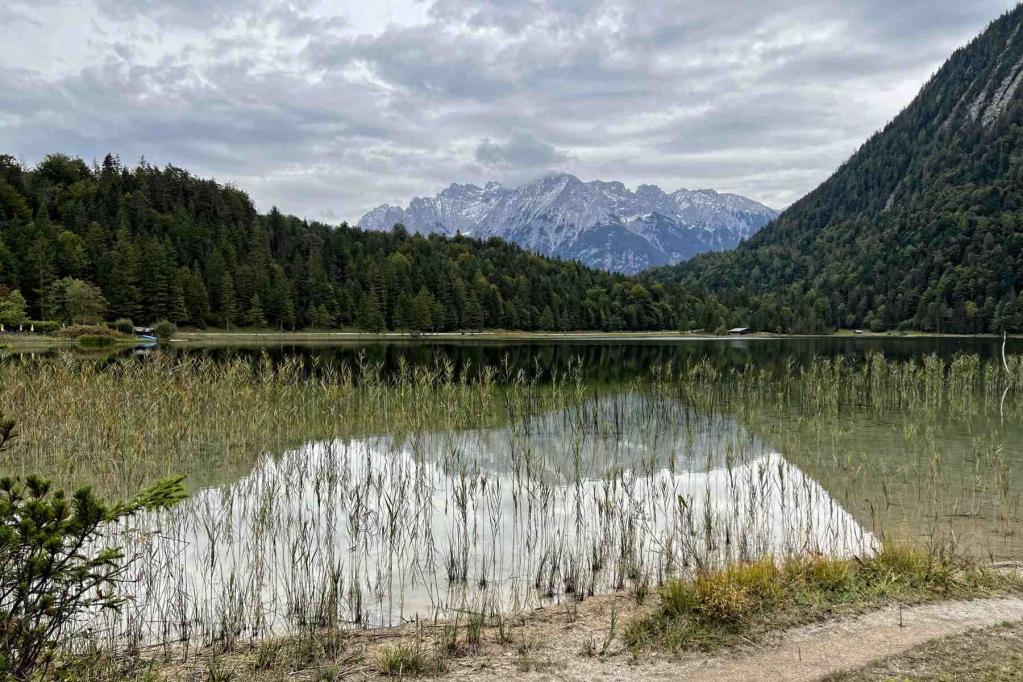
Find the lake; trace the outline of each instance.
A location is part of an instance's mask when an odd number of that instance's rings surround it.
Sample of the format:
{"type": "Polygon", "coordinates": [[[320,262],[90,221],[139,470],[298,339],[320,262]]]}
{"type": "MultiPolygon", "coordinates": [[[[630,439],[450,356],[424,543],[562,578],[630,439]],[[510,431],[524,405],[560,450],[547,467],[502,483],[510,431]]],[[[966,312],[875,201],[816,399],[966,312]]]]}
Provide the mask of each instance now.
{"type": "MultiPolygon", "coordinates": [[[[820,357],[844,357],[851,360],[879,352],[891,359],[918,359],[932,353],[948,360],[958,354],[975,354],[985,360],[1000,357],[1003,340],[992,337],[891,336],[751,337],[708,339],[678,337],[677,341],[655,337],[648,340],[534,340],[512,341],[468,336],[463,340],[439,340],[415,339],[363,342],[287,344],[250,342],[217,344],[183,343],[171,347],[172,353],[218,359],[268,357],[276,361],[299,358],[310,368],[363,363],[379,365],[387,375],[393,373],[402,361],[410,365],[433,365],[449,361],[458,375],[466,368],[507,366],[533,374],[542,369],[542,376],[563,371],[577,363],[588,378],[606,382],[634,377],[669,362],[681,363],[707,357],[720,367],[739,367],[751,363],[775,368],[788,362],[801,363],[820,357]]],[[[131,357],[135,351],[89,351],[81,355],[103,359],[131,357]]],[[[1010,354],[1023,353],[1023,337],[1008,338],[1005,350],[1010,354]]],[[[35,354],[54,357],[62,351],[50,350],[35,354]]]]}
{"type": "Polygon", "coordinates": [[[128,528],[111,529],[111,540],[134,548],[138,599],[103,628],[114,637],[156,641],[260,637],[312,623],[381,626],[466,612],[505,612],[627,588],[654,586],[671,576],[732,562],[797,554],[862,555],[893,539],[928,545],[953,543],[974,555],[997,559],[1023,559],[1021,504],[1023,453],[1023,346],[1012,339],[1007,373],[996,338],[833,338],[618,342],[436,342],[254,347],[190,347],[85,359],[63,352],[9,357],[0,364],[5,411],[19,420],[20,439],[2,461],[14,473],[41,471],[63,482],[86,482],[121,495],[165,473],[187,473],[192,496],[170,512],[144,516],[128,528]]]}

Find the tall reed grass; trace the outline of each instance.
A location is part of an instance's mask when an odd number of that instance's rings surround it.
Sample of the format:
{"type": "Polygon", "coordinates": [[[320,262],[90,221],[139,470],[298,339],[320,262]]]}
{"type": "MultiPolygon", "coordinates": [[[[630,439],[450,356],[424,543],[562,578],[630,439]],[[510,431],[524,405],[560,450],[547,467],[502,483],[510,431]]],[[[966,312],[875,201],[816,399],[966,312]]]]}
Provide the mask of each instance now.
{"type": "Polygon", "coordinates": [[[20,437],[0,462],[3,473],[38,472],[68,484],[90,483],[107,493],[125,494],[164,474],[188,473],[194,496],[180,508],[110,532],[138,553],[137,601],[116,619],[94,624],[107,646],[139,647],[155,643],[222,646],[303,628],[345,628],[504,611],[626,588],[637,591],[726,566],[801,555],[868,556],[893,535],[908,537],[921,547],[968,539],[975,550],[996,557],[1023,556],[1020,467],[1023,462],[1023,359],[984,363],[974,356],[895,362],[875,354],[860,362],[825,358],[772,371],[752,365],[725,371],[708,361],[659,366],[649,375],[611,386],[587,384],[577,370],[557,375],[516,372],[507,365],[456,374],[451,364],[404,366],[385,380],[380,367],[364,363],[338,367],[159,355],[106,365],[70,358],[0,361],[0,409],[18,418],[20,437]]]}

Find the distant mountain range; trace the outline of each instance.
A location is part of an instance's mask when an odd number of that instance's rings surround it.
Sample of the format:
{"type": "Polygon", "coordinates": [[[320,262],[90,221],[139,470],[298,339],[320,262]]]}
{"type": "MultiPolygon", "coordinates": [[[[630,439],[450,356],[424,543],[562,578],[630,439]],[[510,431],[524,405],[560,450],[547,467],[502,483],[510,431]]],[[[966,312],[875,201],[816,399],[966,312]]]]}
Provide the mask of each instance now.
{"type": "Polygon", "coordinates": [[[653,185],[641,185],[633,192],[620,182],[583,182],[571,174],[555,174],[516,188],[492,182],[482,187],[470,184],[453,184],[435,197],[414,197],[407,208],[383,205],[365,214],[357,223],[362,229],[384,231],[399,223],[414,233],[451,235],[460,234],[480,238],[499,237],[545,255],[579,261],[592,267],[630,274],[655,266],[676,264],[703,252],[729,250],[754,234],[778,215],[777,211],[745,197],[708,190],[679,190],[670,194],[653,185]]]}

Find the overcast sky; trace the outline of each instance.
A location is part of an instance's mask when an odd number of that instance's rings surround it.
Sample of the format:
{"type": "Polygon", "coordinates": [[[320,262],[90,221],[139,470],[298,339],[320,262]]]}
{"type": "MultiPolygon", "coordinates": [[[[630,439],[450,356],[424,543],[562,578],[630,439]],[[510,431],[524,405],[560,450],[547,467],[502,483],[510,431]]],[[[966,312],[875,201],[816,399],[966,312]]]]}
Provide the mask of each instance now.
{"type": "Polygon", "coordinates": [[[115,151],[127,162],[171,163],[249,191],[261,211],[277,204],[283,211],[330,222],[353,221],[379,203],[405,203],[414,195],[432,195],[452,182],[521,182],[558,170],[593,179],[737,192],[782,209],[814,187],[908,102],[948,55],[1016,3],[1005,0],[482,0],[361,0],[357,2],[208,0],[1,0],[0,5],[0,153],[12,153],[32,164],[54,150],[93,160],[115,151]]]}

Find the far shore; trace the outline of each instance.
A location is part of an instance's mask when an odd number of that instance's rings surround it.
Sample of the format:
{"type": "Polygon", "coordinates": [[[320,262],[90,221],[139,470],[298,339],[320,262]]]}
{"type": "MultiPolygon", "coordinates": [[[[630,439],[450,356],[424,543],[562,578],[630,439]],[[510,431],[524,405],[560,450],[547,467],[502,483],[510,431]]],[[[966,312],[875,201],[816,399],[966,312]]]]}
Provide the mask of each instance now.
{"type": "MultiPolygon", "coordinates": [[[[177,332],[170,342],[175,346],[188,347],[244,345],[317,345],[375,343],[519,343],[542,342],[606,342],[610,343],[649,342],[721,342],[743,340],[752,341],[843,338],[850,339],[909,339],[913,338],[982,339],[1000,340],[1001,336],[993,334],[948,334],[912,331],[900,332],[878,332],[841,330],[828,334],[807,335],[754,332],[743,334],[717,334],[702,332],[682,332],[669,330],[637,332],[610,332],[588,331],[544,332],[497,330],[417,333],[403,332],[317,331],[287,331],[260,329],[209,329],[205,330],[185,329],[177,332]]],[[[52,335],[9,333],[0,335],[0,350],[39,351],[63,347],[75,347],[74,340],[52,335]]],[[[118,346],[131,345],[135,340],[126,337],[118,346]]],[[[1022,339],[1022,334],[1008,335],[1008,339],[1022,339]]]]}
{"type": "MultiPolygon", "coordinates": [[[[579,331],[565,332],[536,332],[497,330],[487,330],[476,332],[435,332],[425,333],[391,332],[240,330],[188,330],[179,332],[171,342],[177,345],[197,345],[247,343],[271,344],[311,343],[388,342],[514,342],[559,341],[638,342],[647,341],[668,342],[851,338],[906,338],[978,338],[1001,339],[997,334],[962,335],[921,332],[869,332],[857,333],[851,330],[841,330],[828,334],[801,335],[758,332],[743,334],[719,334],[671,331],[621,332],[579,331]]],[[[1009,338],[1023,338],[1023,335],[1010,335],[1009,338]]]]}

